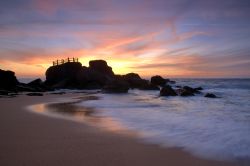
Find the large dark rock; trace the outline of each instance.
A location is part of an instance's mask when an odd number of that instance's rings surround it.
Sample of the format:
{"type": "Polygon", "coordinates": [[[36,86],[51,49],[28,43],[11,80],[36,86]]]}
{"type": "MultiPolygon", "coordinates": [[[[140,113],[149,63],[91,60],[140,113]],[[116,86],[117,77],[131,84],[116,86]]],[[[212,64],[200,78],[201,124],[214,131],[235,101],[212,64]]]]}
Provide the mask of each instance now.
{"type": "Polygon", "coordinates": [[[199,93],[201,92],[197,89],[201,89],[199,88],[193,88],[188,86],[184,86],[183,89],[184,90],[191,93],[199,93]]]}
{"type": "Polygon", "coordinates": [[[167,85],[163,87],[160,92],[160,96],[177,96],[177,94],[171,86],[167,85]]]}
{"type": "Polygon", "coordinates": [[[9,90],[14,90],[17,84],[19,83],[16,77],[14,72],[10,71],[5,71],[0,69],[0,89],[9,90]]]}
{"type": "Polygon", "coordinates": [[[120,80],[116,79],[116,80],[111,81],[107,83],[108,84],[103,87],[103,92],[108,93],[127,93],[129,89],[129,87],[128,83],[122,80],[120,80]]]}
{"type": "Polygon", "coordinates": [[[147,89],[148,86],[148,89],[150,84],[149,81],[146,80],[141,78],[138,74],[134,73],[128,73],[128,74],[121,76],[124,81],[128,82],[130,88],[135,89],[133,88],[143,89],[147,89]]]}
{"type": "Polygon", "coordinates": [[[114,78],[115,77],[111,67],[109,67],[105,61],[101,60],[95,60],[89,62],[89,67],[82,66],[82,64],[78,62],[71,62],[56,66],[53,66],[49,68],[46,72],[46,78],[45,85],[52,86],[50,87],[61,89],[59,88],[82,89],[92,89],[101,88],[106,85],[107,82],[113,80],[114,78]]]}
{"type": "Polygon", "coordinates": [[[93,60],[89,62],[89,67],[90,69],[103,74],[106,75],[110,76],[114,76],[114,74],[111,67],[108,66],[106,61],[102,60],[93,60]]]}
{"type": "MultiPolygon", "coordinates": [[[[50,91],[54,90],[54,89],[49,87],[45,85],[43,81],[39,78],[37,79],[36,79],[30,82],[26,85],[26,89],[27,88],[35,89],[31,91],[41,92],[50,91]]],[[[25,85],[22,86],[25,87],[25,85]]]]}
{"type": "Polygon", "coordinates": [[[164,86],[167,82],[167,80],[158,75],[151,77],[151,84],[157,85],[160,86],[164,86]]]}
{"type": "Polygon", "coordinates": [[[188,86],[185,86],[176,90],[177,94],[184,97],[190,96],[194,96],[196,92],[197,93],[201,93],[196,89],[192,88],[188,86]]]}
{"type": "Polygon", "coordinates": [[[37,79],[36,79],[28,83],[27,85],[36,87],[43,86],[43,81],[39,78],[37,79]]]}
{"type": "Polygon", "coordinates": [[[67,85],[70,84],[75,84],[77,81],[77,74],[82,70],[82,66],[81,63],[77,62],[69,62],[71,63],[67,63],[60,65],[56,66],[52,66],[46,70],[46,85],[53,86],[57,85],[57,88],[64,88],[71,85],[67,85]],[[60,86],[58,87],[58,83],[60,86]],[[65,83],[62,83],[63,82],[65,83]]]}
{"type": "Polygon", "coordinates": [[[37,90],[37,89],[30,86],[26,84],[22,83],[21,83],[16,86],[16,90],[19,92],[35,92],[39,91],[40,93],[40,90],[37,90]]]}

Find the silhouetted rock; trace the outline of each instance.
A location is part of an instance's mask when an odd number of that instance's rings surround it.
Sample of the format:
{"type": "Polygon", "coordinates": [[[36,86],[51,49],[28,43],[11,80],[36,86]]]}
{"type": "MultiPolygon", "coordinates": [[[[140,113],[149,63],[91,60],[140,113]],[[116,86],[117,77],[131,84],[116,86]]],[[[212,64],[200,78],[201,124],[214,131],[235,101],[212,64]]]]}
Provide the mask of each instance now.
{"type": "Polygon", "coordinates": [[[129,86],[127,82],[120,80],[114,80],[112,81],[111,81],[104,86],[103,88],[103,92],[108,93],[127,93],[129,89],[129,86]]]}
{"type": "Polygon", "coordinates": [[[36,89],[32,87],[27,85],[28,84],[21,83],[16,86],[16,90],[19,92],[37,92],[37,89],[36,89]]]}
{"type": "Polygon", "coordinates": [[[28,83],[27,85],[31,86],[38,87],[43,85],[43,81],[39,78],[37,79],[36,79],[28,83]]]}
{"type": "Polygon", "coordinates": [[[30,96],[43,96],[43,94],[41,93],[28,93],[25,95],[30,96]]]}
{"type": "Polygon", "coordinates": [[[100,60],[89,61],[89,67],[82,66],[82,64],[78,62],[70,62],[63,64],[55,66],[50,67],[46,72],[46,79],[45,84],[58,89],[62,88],[79,89],[91,89],[102,88],[109,81],[113,80],[114,78],[114,74],[112,70],[112,68],[107,65],[106,61],[100,60]]]}
{"type": "Polygon", "coordinates": [[[110,76],[114,76],[114,74],[111,67],[108,66],[106,61],[102,60],[93,60],[89,62],[89,68],[93,70],[103,74],[106,75],[110,76]]]}
{"type": "Polygon", "coordinates": [[[206,93],[204,97],[211,98],[217,98],[217,96],[216,95],[211,93],[207,93],[207,95],[206,93]]]}
{"type": "Polygon", "coordinates": [[[196,89],[192,88],[188,86],[184,86],[184,87],[177,89],[176,92],[178,95],[185,97],[190,96],[194,96],[195,93],[201,93],[196,89]]]}
{"type": "Polygon", "coordinates": [[[46,79],[45,84],[56,88],[66,88],[77,85],[77,74],[82,70],[82,66],[81,63],[77,62],[69,62],[71,63],[67,63],[60,65],[56,66],[52,66],[46,70],[46,79]]]}
{"type": "Polygon", "coordinates": [[[194,93],[192,94],[196,93],[200,93],[200,91],[196,88],[192,88],[188,86],[184,86],[183,89],[185,91],[189,93],[194,93]]]}
{"type": "Polygon", "coordinates": [[[167,85],[163,87],[160,92],[160,96],[177,96],[177,94],[171,86],[167,85]]]}
{"type": "Polygon", "coordinates": [[[151,77],[151,84],[158,85],[159,86],[163,86],[167,83],[166,79],[165,79],[158,75],[151,77]]]}
{"type": "Polygon", "coordinates": [[[19,83],[17,79],[16,78],[15,73],[11,71],[5,71],[0,69],[0,89],[9,90],[14,90],[17,84],[19,83]]]}
{"type": "Polygon", "coordinates": [[[140,74],[134,73],[129,73],[127,74],[122,76],[125,80],[129,82],[132,81],[137,80],[141,80],[142,78],[138,75],[140,74]]]}
{"type": "Polygon", "coordinates": [[[83,71],[81,75],[80,74],[80,79],[78,80],[81,80],[81,78],[84,78],[86,83],[86,86],[90,87],[91,86],[95,85],[95,87],[103,87],[107,82],[112,80],[114,79],[114,75],[110,75],[110,72],[108,75],[106,72],[102,72],[98,70],[96,70],[92,68],[87,68],[87,70],[83,71]]]}
{"type": "Polygon", "coordinates": [[[36,79],[27,84],[26,85],[26,89],[27,87],[33,89],[32,91],[35,92],[33,91],[40,92],[51,91],[55,89],[49,87],[45,85],[43,81],[39,78],[40,79],[36,79]]]}
{"type": "Polygon", "coordinates": [[[133,88],[143,89],[149,86],[149,81],[146,80],[141,78],[138,74],[134,73],[129,73],[120,77],[122,78],[122,79],[128,83],[130,88],[135,89],[133,88]]]}

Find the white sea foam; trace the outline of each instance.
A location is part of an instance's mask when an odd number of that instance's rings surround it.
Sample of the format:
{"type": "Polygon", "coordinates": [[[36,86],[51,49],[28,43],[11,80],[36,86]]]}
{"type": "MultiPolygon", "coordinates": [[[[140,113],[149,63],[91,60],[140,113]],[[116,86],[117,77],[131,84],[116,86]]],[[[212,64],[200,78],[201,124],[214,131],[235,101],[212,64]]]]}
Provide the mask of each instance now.
{"type": "Polygon", "coordinates": [[[180,147],[196,155],[207,158],[218,159],[235,159],[250,158],[250,89],[241,87],[237,88],[223,88],[212,81],[210,88],[206,83],[206,90],[203,92],[213,92],[222,98],[212,99],[203,97],[202,94],[192,97],[158,97],[158,91],[145,91],[133,90],[126,94],[99,94],[100,100],[85,101],[79,104],[84,106],[97,108],[99,115],[111,117],[126,127],[133,130],[138,130],[145,134],[144,139],[146,141],[159,144],[163,146],[172,147],[180,147]]]}

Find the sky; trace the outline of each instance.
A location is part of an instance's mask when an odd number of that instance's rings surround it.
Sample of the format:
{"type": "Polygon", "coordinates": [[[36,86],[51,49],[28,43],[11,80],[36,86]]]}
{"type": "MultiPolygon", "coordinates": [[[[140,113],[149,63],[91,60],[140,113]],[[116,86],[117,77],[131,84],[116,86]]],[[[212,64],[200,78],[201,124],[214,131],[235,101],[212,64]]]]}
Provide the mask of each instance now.
{"type": "Polygon", "coordinates": [[[116,74],[123,74],[131,72],[139,73],[142,77],[148,77],[156,74],[171,78],[175,77],[210,78],[227,78],[250,77],[250,0],[244,0],[121,0],[5,0],[0,0],[0,68],[6,70],[13,70],[18,77],[43,77],[47,68],[52,65],[52,61],[69,57],[78,57],[84,66],[88,66],[89,60],[100,59],[106,60],[116,74]]]}

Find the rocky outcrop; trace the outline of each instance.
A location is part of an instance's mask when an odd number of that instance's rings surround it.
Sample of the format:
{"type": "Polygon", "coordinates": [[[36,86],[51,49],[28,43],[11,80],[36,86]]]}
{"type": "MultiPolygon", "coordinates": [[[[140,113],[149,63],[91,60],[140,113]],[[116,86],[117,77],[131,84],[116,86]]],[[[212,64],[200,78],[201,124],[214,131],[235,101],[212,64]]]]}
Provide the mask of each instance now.
{"type": "Polygon", "coordinates": [[[19,86],[20,88],[20,85],[24,86],[22,87],[33,89],[29,91],[36,92],[40,92],[51,91],[55,89],[49,87],[45,85],[43,81],[39,78],[37,79],[36,79],[32,81],[27,84],[20,84],[19,86]]]}
{"type": "Polygon", "coordinates": [[[160,86],[164,86],[167,82],[167,80],[158,75],[151,77],[151,84],[160,86]]]}
{"type": "Polygon", "coordinates": [[[167,85],[163,87],[160,91],[160,96],[177,96],[177,94],[171,86],[167,85]]]}
{"type": "Polygon", "coordinates": [[[147,80],[143,79],[138,75],[140,74],[134,73],[128,73],[128,74],[120,76],[116,76],[118,77],[122,79],[122,80],[127,82],[128,83],[130,88],[132,89],[137,88],[135,89],[146,90],[157,90],[161,89],[156,85],[152,84],[147,80]]]}
{"type": "Polygon", "coordinates": [[[195,96],[193,95],[198,94],[202,92],[198,91],[203,89],[200,87],[196,88],[192,88],[188,86],[180,87],[179,85],[178,88],[176,91],[178,95],[185,97],[190,96],[195,96]]]}
{"type": "Polygon", "coordinates": [[[35,87],[43,86],[43,81],[39,78],[37,79],[36,79],[28,83],[27,85],[35,87]]]}
{"type": "Polygon", "coordinates": [[[0,89],[8,90],[12,90],[11,91],[15,89],[16,85],[19,83],[16,77],[14,72],[10,71],[5,71],[0,69],[0,89]]]}
{"type": "Polygon", "coordinates": [[[148,83],[147,81],[142,79],[138,74],[134,73],[128,73],[128,74],[121,76],[122,80],[126,81],[129,85],[129,87],[133,89],[135,88],[139,88],[143,86],[148,83]]]}
{"type": "Polygon", "coordinates": [[[107,65],[107,62],[103,60],[93,60],[89,62],[89,69],[90,69],[97,72],[101,73],[108,76],[112,76],[110,77],[114,76],[114,72],[113,72],[111,67],[107,65]]]}
{"type": "MultiPolygon", "coordinates": [[[[127,93],[130,88],[132,89],[135,88],[142,90],[160,90],[160,96],[192,96],[197,93],[201,93],[202,87],[194,88],[187,86],[182,87],[176,85],[174,90],[170,85],[176,82],[172,82],[168,79],[165,79],[158,75],[152,77],[150,81],[141,78],[139,74],[133,73],[129,73],[125,75],[115,75],[110,66],[108,66],[107,62],[103,60],[94,60],[89,62],[89,67],[82,66],[82,64],[77,61],[62,63],[56,63],[57,65],[49,67],[46,72],[46,81],[44,82],[40,79],[34,80],[27,84],[21,83],[18,82],[15,76],[15,73],[11,71],[6,71],[0,70],[0,96],[15,94],[18,92],[33,92],[26,95],[41,96],[42,93],[36,93],[39,92],[44,92],[56,89],[61,89],[65,88],[72,89],[102,89],[103,92],[110,93],[127,93]]],[[[215,98],[216,96],[213,94],[206,94],[205,97],[215,98]]]]}
{"type": "Polygon", "coordinates": [[[178,95],[185,97],[190,96],[194,96],[194,93],[191,91],[187,89],[177,89],[176,91],[178,95]]]}
{"type": "Polygon", "coordinates": [[[60,65],[56,66],[52,66],[47,69],[46,74],[46,79],[45,84],[52,87],[57,88],[67,88],[77,86],[78,81],[77,80],[77,76],[83,69],[81,63],[77,62],[70,62],[72,63],[67,63],[60,65]]]}
{"type": "Polygon", "coordinates": [[[51,86],[55,88],[68,88],[85,89],[89,89],[87,88],[93,89],[97,88],[97,89],[101,88],[106,85],[107,81],[113,80],[114,78],[114,74],[111,67],[109,67],[105,61],[101,60],[96,60],[94,61],[90,61],[89,63],[89,67],[82,66],[82,64],[78,62],[72,62],[50,67],[46,72],[46,79],[45,84],[51,86]]]}

